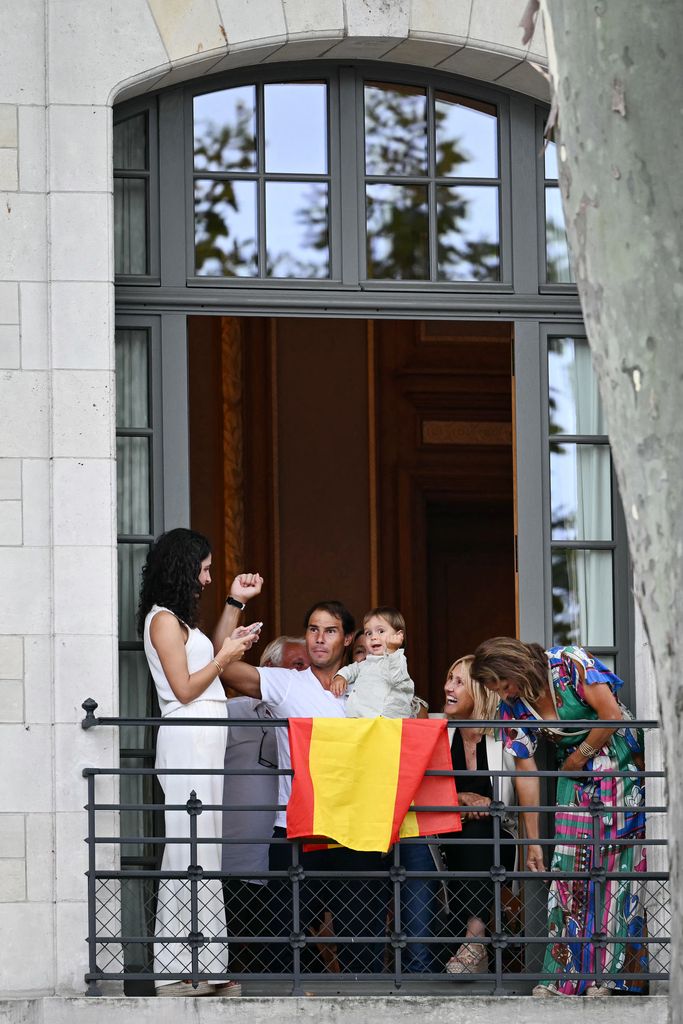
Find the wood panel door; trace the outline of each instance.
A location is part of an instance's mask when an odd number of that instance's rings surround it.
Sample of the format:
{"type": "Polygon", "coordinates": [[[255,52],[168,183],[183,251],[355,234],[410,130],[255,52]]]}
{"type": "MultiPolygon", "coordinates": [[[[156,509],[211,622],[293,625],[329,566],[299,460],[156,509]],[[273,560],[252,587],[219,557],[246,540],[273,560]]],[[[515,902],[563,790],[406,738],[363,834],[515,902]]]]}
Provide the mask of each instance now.
{"type": "Polygon", "coordinates": [[[511,328],[505,324],[382,321],[374,324],[373,337],[376,377],[378,505],[377,514],[379,600],[399,605],[408,624],[408,662],[419,693],[429,700],[431,710],[441,710],[444,675],[452,659],[470,652],[482,639],[500,634],[516,635],[515,607],[511,328]]]}

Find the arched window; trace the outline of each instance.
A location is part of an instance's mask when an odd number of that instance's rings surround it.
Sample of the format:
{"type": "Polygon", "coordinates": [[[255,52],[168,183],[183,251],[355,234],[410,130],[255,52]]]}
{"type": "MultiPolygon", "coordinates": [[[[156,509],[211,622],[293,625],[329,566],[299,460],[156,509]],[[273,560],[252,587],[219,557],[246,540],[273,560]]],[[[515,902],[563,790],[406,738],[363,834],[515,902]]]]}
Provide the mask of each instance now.
{"type": "MultiPolygon", "coordinates": [[[[626,545],[605,430],[600,421],[557,420],[572,403],[598,405],[564,231],[554,144],[542,145],[543,111],[533,99],[448,75],[389,65],[320,63],[263,67],[190,82],[115,108],[114,181],[119,363],[119,503],[122,642],[133,652],[132,615],[137,568],[152,535],[181,518],[188,507],[186,317],[192,314],[360,317],[509,323],[516,365],[513,379],[520,569],[531,580],[519,602],[530,611],[522,627],[549,642],[584,639],[628,675],[630,623],[626,545]]],[[[455,437],[448,403],[433,419],[444,437],[455,437]]]]}

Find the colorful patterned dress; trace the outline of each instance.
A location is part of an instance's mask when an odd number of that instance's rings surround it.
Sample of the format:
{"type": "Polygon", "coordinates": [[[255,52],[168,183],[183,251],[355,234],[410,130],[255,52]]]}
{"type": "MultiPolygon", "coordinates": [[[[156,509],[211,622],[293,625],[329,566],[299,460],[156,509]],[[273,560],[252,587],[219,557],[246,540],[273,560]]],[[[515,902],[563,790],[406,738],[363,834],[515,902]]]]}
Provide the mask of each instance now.
{"type": "MultiPolygon", "coordinates": [[[[643,991],[644,981],[622,976],[647,971],[647,945],[637,941],[645,934],[644,881],[638,878],[590,878],[566,879],[567,872],[588,872],[601,867],[608,872],[640,873],[646,871],[645,827],[643,779],[636,777],[609,777],[608,771],[638,771],[633,756],[644,753],[642,731],[626,727],[615,732],[583,769],[596,772],[593,778],[558,778],[555,823],[556,844],[551,869],[561,877],[551,883],[548,901],[548,931],[553,943],[547,946],[542,971],[559,975],[555,980],[542,982],[567,995],[581,995],[594,982],[572,978],[577,973],[602,972],[605,976],[598,983],[618,990],[634,992],[643,991]],[[604,806],[627,808],[613,813],[603,813],[597,817],[598,843],[593,844],[593,819],[588,810],[592,800],[600,800],[604,806]],[[631,940],[600,944],[600,939],[620,936],[631,940]],[[597,943],[572,941],[572,938],[599,936],[597,943]],[[614,839],[629,839],[627,844],[613,846],[614,839]]],[[[584,685],[607,683],[614,694],[624,684],[607,667],[580,647],[555,647],[546,652],[559,720],[597,719],[597,714],[584,699],[584,685]]],[[[537,730],[503,729],[506,748],[517,758],[530,758],[536,751],[537,730]]],[[[588,736],[588,731],[573,731],[568,735],[542,730],[556,746],[558,765],[588,736]]],[[[519,697],[500,704],[501,719],[536,719],[540,717],[519,697]]],[[[622,705],[623,718],[630,717],[628,710],[622,705]]]]}

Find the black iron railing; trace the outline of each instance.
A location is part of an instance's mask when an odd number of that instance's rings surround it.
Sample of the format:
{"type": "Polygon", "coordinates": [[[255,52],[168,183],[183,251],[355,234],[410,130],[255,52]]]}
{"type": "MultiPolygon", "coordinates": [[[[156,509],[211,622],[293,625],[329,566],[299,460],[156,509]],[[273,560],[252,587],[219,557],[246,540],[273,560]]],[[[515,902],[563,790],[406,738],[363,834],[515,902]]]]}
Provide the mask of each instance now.
{"type": "MultiPolygon", "coordinates": [[[[204,804],[189,790],[185,804],[165,805],[160,789],[149,790],[160,771],[148,766],[151,750],[136,754],[143,765],[86,768],[89,918],[87,992],[97,996],[100,982],[123,981],[129,993],[152,991],[155,983],[242,980],[244,992],[363,991],[523,994],[539,983],[625,988],[646,993],[651,982],[669,979],[669,897],[666,864],[666,809],[663,798],[637,804],[633,786],[627,803],[605,802],[594,794],[584,807],[570,807],[575,839],[561,838],[567,860],[563,872],[548,869],[559,848],[557,821],[569,811],[556,805],[553,794],[559,777],[593,780],[595,771],[564,773],[548,768],[522,773],[512,769],[431,773],[454,775],[460,792],[467,793],[467,779],[490,776],[494,792],[489,806],[460,804],[460,812],[488,825],[445,836],[400,840],[387,855],[358,855],[346,850],[310,850],[301,840],[289,841],[280,829],[249,833],[250,814],[267,812],[273,818],[280,805],[230,803],[230,777],[246,773],[233,769],[166,769],[163,775],[225,776],[225,798],[221,804],[204,804]],[[542,829],[538,841],[509,829],[522,809],[504,800],[506,780],[515,776],[540,778],[541,802],[525,810],[539,812],[542,829]],[[240,838],[201,834],[199,817],[215,812],[241,816],[240,838]],[[161,870],[162,852],[173,844],[182,847],[188,863],[177,870],[161,870]],[[536,842],[544,849],[546,871],[528,871],[525,851],[536,842]],[[164,811],[188,815],[178,835],[164,835],[164,811]],[[232,870],[215,865],[216,847],[232,847],[232,870]],[[618,828],[637,812],[648,819],[641,831],[618,828]],[[466,870],[455,867],[452,851],[472,850],[466,870]],[[475,908],[484,934],[467,933],[475,908]],[[459,973],[449,974],[445,966],[457,952],[459,973]],[[605,840],[604,822],[610,822],[609,841],[605,840]],[[566,913],[555,904],[560,893],[566,913]],[[643,850],[650,860],[644,871],[643,850]]],[[[644,771],[603,771],[602,778],[614,779],[615,794],[624,793],[620,778],[663,794],[663,771],[652,770],[649,744],[644,771]]],[[[95,701],[85,701],[83,727],[160,726],[162,720],[95,717],[95,701]]],[[[285,720],[230,720],[230,724],[253,727],[259,743],[264,730],[288,728],[285,720]]],[[[165,718],[163,726],[224,725],[213,719],[165,718]]],[[[261,765],[250,768],[249,775],[278,776],[289,772],[261,765]]],[[[628,722],[655,735],[656,721],[628,722]]],[[[478,728],[499,724],[463,722],[457,727],[478,728]]],[[[525,728],[547,728],[548,723],[523,722],[525,728]]]]}

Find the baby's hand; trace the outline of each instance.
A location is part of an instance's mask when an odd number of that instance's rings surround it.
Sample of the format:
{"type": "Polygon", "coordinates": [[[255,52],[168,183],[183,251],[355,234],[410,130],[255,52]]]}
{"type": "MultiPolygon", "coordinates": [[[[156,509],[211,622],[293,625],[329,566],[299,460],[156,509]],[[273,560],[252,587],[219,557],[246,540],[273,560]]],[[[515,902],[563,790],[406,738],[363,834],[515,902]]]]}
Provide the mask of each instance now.
{"type": "Polygon", "coordinates": [[[341,697],[346,692],[347,686],[347,682],[342,675],[337,674],[333,679],[330,685],[330,692],[336,697],[341,697]]]}
{"type": "Polygon", "coordinates": [[[387,635],[385,642],[386,644],[386,648],[389,653],[393,653],[401,647],[404,641],[404,635],[402,630],[387,635]]]}

